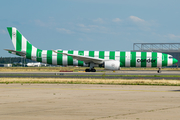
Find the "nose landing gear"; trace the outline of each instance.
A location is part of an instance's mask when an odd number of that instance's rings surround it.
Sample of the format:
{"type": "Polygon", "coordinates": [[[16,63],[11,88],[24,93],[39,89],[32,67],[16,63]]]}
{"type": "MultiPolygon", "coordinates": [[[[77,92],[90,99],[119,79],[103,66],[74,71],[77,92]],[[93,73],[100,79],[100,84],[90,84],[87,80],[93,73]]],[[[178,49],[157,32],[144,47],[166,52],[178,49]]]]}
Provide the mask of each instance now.
{"type": "Polygon", "coordinates": [[[160,66],[157,72],[157,73],[161,73],[161,69],[160,66]]]}

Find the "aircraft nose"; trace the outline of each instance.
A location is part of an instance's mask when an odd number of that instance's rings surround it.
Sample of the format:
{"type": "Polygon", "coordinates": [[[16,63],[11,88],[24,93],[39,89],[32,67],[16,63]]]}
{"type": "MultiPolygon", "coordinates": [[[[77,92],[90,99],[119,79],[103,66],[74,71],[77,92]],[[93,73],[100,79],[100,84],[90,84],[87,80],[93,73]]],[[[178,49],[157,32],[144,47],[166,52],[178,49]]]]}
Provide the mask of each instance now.
{"type": "Polygon", "coordinates": [[[177,59],[173,58],[173,64],[177,63],[179,61],[177,59]]]}

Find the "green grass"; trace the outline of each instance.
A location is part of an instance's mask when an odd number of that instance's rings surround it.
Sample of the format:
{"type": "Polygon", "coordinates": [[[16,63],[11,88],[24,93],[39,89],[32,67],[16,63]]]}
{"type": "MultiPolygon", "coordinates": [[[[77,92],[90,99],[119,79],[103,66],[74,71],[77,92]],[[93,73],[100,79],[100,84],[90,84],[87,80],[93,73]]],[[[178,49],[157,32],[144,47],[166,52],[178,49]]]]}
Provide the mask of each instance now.
{"type": "Polygon", "coordinates": [[[109,77],[180,77],[180,75],[67,75],[70,76],[96,76],[109,77]]]}
{"type": "Polygon", "coordinates": [[[0,78],[0,83],[3,84],[9,84],[18,83],[22,85],[25,84],[97,84],[114,85],[153,85],[170,86],[180,86],[180,81],[178,80],[166,80],[144,79],[111,79],[92,79],[88,78],[84,79],[70,78],[69,79],[67,78],[63,79],[65,78],[0,78]]]}
{"type": "Polygon", "coordinates": [[[88,82],[74,81],[59,82],[57,81],[58,82],[54,81],[50,82],[46,81],[24,81],[26,82],[18,81],[13,81],[11,82],[0,82],[0,84],[22,84],[20,85],[27,84],[96,84],[111,85],[151,85],[155,86],[153,85],[158,86],[180,86],[180,84],[164,83],[151,83],[139,82],[133,83],[129,82],[125,83],[113,83],[112,81],[112,83],[96,82],[97,83],[92,82],[88,82]]]}
{"type": "MultiPolygon", "coordinates": [[[[0,70],[0,72],[59,72],[61,70],[68,70],[76,72],[80,71],[84,71],[87,67],[1,67],[0,70]]],[[[156,72],[158,68],[154,67],[156,68],[144,68],[128,67],[122,67],[121,70],[156,70],[156,72]]],[[[162,70],[171,70],[169,71],[173,70],[178,71],[180,70],[180,68],[176,68],[177,67],[173,68],[162,68],[162,70]]],[[[95,69],[99,71],[97,72],[103,72],[104,70],[104,68],[102,68],[96,67],[95,69]]]]}
{"type": "Polygon", "coordinates": [[[106,74],[98,75],[57,75],[53,74],[55,75],[51,74],[52,75],[46,74],[7,74],[3,75],[5,74],[0,74],[0,78],[2,76],[8,76],[6,77],[10,76],[8,77],[12,76],[23,77],[28,76],[32,77],[30,76],[38,76],[36,77],[40,76],[44,77],[51,76],[49,77],[60,76],[68,76],[66,77],[70,76],[70,77],[74,76],[79,77],[77,76],[81,77],[86,76],[92,77],[90,76],[99,76],[103,78],[108,77],[179,77],[180,79],[180,75],[104,75],[106,74]]]}

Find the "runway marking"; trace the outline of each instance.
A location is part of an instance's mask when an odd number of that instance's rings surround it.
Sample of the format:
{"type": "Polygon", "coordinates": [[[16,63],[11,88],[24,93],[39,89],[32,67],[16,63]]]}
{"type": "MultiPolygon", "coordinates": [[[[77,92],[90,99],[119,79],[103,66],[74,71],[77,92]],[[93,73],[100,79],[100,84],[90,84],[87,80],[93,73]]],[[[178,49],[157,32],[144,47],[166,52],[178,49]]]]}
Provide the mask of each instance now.
{"type": "Polygon", "coordinates": [[[91,90],[95,91],[93,90],[102,91],[124,91],[139,92],[180,92],[180,91],[173,90],[169,91],[165,91],[151,90],[126,90],[128,89],[124,90],[112,89],[91,89],[77,88],[28,88],[14,87],[0,87],[0,89],[5,89],[3,88],[8,89],[30,89],[45,90],[86,90],[87,91],[91,90]]]}

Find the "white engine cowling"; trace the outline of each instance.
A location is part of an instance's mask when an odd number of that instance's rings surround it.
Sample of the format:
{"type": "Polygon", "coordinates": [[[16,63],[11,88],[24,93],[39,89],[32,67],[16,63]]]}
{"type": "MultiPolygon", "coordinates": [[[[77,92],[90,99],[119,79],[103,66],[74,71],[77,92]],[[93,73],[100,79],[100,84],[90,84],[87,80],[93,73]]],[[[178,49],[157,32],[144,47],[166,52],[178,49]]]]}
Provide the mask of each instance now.
{"type": "Polygon", "coordinates": [[[120,70],[120,62],[118,61],[105,61],[104,63],[104,67],[105,69],[114,70],[120,70]]]}

